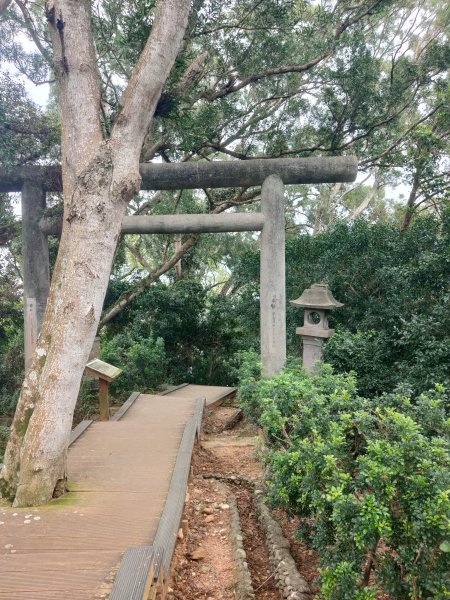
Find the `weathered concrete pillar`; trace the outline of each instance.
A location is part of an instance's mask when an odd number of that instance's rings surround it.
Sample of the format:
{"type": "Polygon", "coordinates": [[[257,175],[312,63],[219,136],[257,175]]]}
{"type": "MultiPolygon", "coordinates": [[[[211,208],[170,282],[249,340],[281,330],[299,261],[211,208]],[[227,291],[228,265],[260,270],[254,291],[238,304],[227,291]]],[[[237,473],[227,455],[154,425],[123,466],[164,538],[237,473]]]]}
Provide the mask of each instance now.
{"type": "Polygon", "coordinates": [[[285,231],[284,200],[283,196],[284,185],[281,179],[276,175],[271,175],[263,181],[261,197],[261,209],[264,216],[264,224],[261,236],[260,269],[260,322],[261,356],[263,375],[270,376],[276,374],[284,367],[286,358],[286,310],[285,287],[285,231]]]}
{"type": "Polygon", "coordinates": [[[47,238],[41,231],[39,227],[39,222],[46,203],[46,192],[34,181],[25,181],[22,187],[21,201],[22,207],[23,264],[24,291],[25,367],[28,367],[35,345],[38,333],[42,322],[49,291],[49,260],[47,238]]]}

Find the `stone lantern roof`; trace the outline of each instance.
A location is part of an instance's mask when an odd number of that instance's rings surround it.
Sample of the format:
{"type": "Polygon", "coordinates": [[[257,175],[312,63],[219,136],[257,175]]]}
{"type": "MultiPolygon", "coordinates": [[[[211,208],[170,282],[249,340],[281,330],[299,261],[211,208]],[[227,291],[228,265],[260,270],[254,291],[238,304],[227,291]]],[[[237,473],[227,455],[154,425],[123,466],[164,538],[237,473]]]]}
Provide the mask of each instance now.
{"type": "Polygon", "coordinates": [[[336,300],[329,289],[327,284],[312,284],[310,288],[304,290],[300,297],[298,299],[290,301],[291,305],[298,308],[312,308],[329,310],[341,307],[344,305],[336,300]]]}

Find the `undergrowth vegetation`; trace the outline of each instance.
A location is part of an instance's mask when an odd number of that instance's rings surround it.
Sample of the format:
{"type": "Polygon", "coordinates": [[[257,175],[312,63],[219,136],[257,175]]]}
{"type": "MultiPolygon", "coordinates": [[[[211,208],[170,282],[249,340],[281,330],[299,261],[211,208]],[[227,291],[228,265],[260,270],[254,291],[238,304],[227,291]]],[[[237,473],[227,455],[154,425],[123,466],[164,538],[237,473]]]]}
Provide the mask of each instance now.
{"type": "Polygon", "coordinates": [[[112,338],[103,342],[101,354],[102,359],[109,363],[119,366],[124,371],[117,379],[110,384],[111,394],[122,396],[126,395],[133,391],[140,391],[144,392],[154,390],[159,385],[165,382],[167,375],[166,357],[163,338],[155,338],[150,334],[144,337],[135,331],[131,331],[118,334],[112,338]]]}
{"type": "MultiPolygon", "coordinates": [[[[372,224],[361,218],[352,223],[338,222],[319,235],[288,235],[286,247],[287,299],[293,299],[314,282],[327,281],[336,299],[344,303],[344,307],[330,313],[330,323],[337,331],[325,346],[325,360],[340,373],[356,370],[358,393],[368,399],[400,387],[417,396],[439,382],[449,388],[450,338],[450,211],[446,210],[440,218],[417,218],[406,231],[401,232],[397,226],[389,223],[372,224]]],[[[251,242],[233,245],[228,283],[225,289],[197,281],[196,269],[190,272],[185,260],[182,280],[169,280],[151,285],[100,331],[103,359],[123,369],[124,373],[111,388],[113,396],[122,401],[134,390],[152,390],[162,383],[192,383],[215,385],[235,385],[237,381],[237,354],[242,350],[259,349],[259,250],[251,242]]],[[[12,293],[9,278],[4,284],[0,278],[3,305],[0,317],[0,416],[12,416],[23,377],[23,328],[19,292],[12,293]]],[[[287,306],[288,354],[298,358],[302,349],[295,329],[304,319],[300,310],[287,306]]],[[[106,310],[126,291],[127,283],[120,277],[112,277],[105,302],[106,310]]],[[[83,389],[77,411],[84,407],[86,395],[83,389]]]]}
{"type": "Polygon", "coordinates": [[[260,426],[266,442],[263,457],[267,470],[268,500],[273,507],[282,507],[288,514],[299,517],[298,537],[320,553],[320,598],[327,600],[371,600],[385,594],[394,599],[441,599],[450,597],[450,467],[449,445],[450,421],[448,398],[440,385],[416,397],[400,391],[382,395],[375,400],[359,397],[355,374],[336,374],[328,364],[315,377],[309,377],[299,368],[286,369],[276,377],[260,379],[255,361],[247,358],[243,369],[238,399],[247,417],[260,426]]]}
{"type": "MultiPolygon", "coordinates": [[[[137,390],[151,390],[164,383],[192,383],[218,385],[231,385],[235,380],[236,352],[253,344],[255,340],[246,337],[238,307],[233,299],[207,290],[202,284],[192,280],[183,279],[170,284],[158,283],[148,288],[110,324],[102,332],[102,358],[123,369],[124,373],[112,387],[113,393],[125,394],[137,390]]],[[[120,282],[110,286],[106,303],[113,302],[121,293],[120,282]]]]}

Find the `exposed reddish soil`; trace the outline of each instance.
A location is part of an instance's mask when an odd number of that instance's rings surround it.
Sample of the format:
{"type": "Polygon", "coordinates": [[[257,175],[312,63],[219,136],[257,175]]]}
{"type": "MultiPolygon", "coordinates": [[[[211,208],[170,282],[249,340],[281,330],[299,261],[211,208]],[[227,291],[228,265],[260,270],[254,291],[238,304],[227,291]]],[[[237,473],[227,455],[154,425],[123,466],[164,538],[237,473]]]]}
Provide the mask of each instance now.
{"type": "Polygon", "coordinates": [[[203,427],[206,434],[223,433],[232,429],[242,418],[242,411],[233,406],[219,406],[217,408],[207,411],[203,421],[203,427]]]}
{"type": "Polygon", "coordinates": [[[185,515],[188,522],[188,534],[179,540],[175,553],[175,560],[176,566],[169,587],[172,597],[178,600],[191,600],[196,599],[222,600],[236,599],[234,587],[235,578],[233,558],[229,533],[229,520],[226,508],[219,508],[227,505],[227,488],[212,480],[195,479],[190,489],[185,515]]]}
{"type": "Polygon", "coordinates": [[[252,492],[248,489],[242,486],[233,486],[237,501],[240,518],[245,550],[247,554],[247,559],[252,579],[252,583],[256,598],[260,600],[273,600],[281,598],[275,586],[274,575],[269,563],[269,558],[265,543],[264,535],[260,527],[255,518],[253,511],[252,492]]]}
{"type": "MultiPolygon", "coordinates": [[[[229,535],[229,511],[226,507],[230,491],[235,496],[239,512],[245,549],[253,586],[258,600],[279,600],[280,596],[275,584],[269,562],[263,534],[253,512],[252,492],[250,487],[233,482],[232,477],[245,479],[257,482],[263,478],[263,472],[255,454],[258,444],[257,431],[242,420],[233,430],[220,431],[236,413],[235,407],[218,407],[207,411],[204,423],[205,430],[222,433],[205,436],[193,459],[194,479],[189,488],[188,500],[186,504],[185,516],[189,524],[188,534],[179,540],[175,553],[175,566],[169,586],[169,596],[174,600],[225,600],[236,598],[234,564],[231,542],[229,535]],[[227,482],[213,478],[204,478],[213,475],[224,476],[227,482]]],[[[292,540],[299,561],[305,568],[304,577],[311,582],[316,575],[315,556],[293,539],[293,527],[286,527],[286,532],[292,540]]]]}

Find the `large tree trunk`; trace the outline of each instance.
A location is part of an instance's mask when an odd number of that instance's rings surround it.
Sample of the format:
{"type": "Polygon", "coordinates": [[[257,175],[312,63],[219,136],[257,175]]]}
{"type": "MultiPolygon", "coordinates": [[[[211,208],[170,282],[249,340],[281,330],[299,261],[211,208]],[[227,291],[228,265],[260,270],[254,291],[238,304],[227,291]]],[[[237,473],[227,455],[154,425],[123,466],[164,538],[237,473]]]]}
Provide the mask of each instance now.
{"type": "Polygon", "coordinates": [[[62,125],[62,160],[64,203],[64,223],[60,247],[45,315],[32,363],[26,375],[12,427],[11,437],[6,450],[0,485],[2,495],[14,501],[14,506],[29,506],[43,504],[51,498],[59,480],[64,480],[67,450],[74,409],[85,364],[97,329],[122,219],[127,203],[139,190],[139,154],[164,83],[175,59],[187,22],[190,0],[165,0],[158,2],[151,34],[122,99],[122,108],[109,140],[102,139],[99,115],[100,95],[93,40],[90,28],[90,1],[56,0],[46,6],[51,31],[62,125]]]}
{"type": "Polygon", "coordinates": [[[3,476],[9,483],[9,495],[15,494],[15,506],[41,505],[51,498],[57,481],[64,478],[67,444],[82,374],[95,335],[109,277],[109,273],[124,210],[123,191],[111,196],[109,183],[112,179],[112,162],[103,156],[98,158],[76,189],[72,204],[72,213],[78,209],[87,216],[75,219],[67,225],[71,235],[66,234],[63,259],[59,261],[58,270],[54,277],[49,301],[35,355],[26,378],[13,425],[11,439],[6,452],[3,476]]]}

